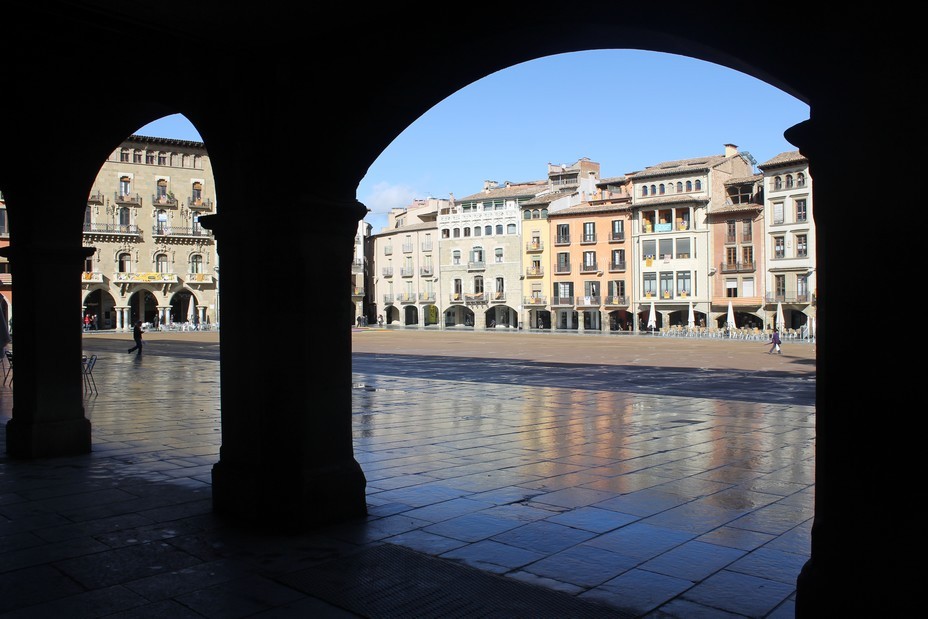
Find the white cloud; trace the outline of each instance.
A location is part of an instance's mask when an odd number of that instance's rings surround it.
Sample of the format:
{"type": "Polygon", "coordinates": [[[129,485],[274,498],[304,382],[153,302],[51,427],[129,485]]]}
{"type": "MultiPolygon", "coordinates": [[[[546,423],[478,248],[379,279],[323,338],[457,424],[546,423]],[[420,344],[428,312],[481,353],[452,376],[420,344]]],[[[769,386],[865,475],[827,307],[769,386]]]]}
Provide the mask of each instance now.
{"type": "Polygon", "coordinates": [[[418,196],[418,192],[411,187],[400,185],[392,185],[386,182],[382,182],[374,185],[368,195],[361,198],[360,200],[365,206],[369,208],[372,214],[384,214],[389,212],[393,208],[404,208],[409,206],[418,196]]]}

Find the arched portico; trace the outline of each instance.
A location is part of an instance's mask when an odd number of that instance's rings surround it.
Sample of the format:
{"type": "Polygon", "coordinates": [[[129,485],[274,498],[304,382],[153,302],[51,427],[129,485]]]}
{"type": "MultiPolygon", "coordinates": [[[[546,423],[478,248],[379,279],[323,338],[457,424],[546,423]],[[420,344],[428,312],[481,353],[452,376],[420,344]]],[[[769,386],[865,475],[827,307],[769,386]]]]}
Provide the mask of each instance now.
{"type": "MultiPolygon", "coordinates": [[[[517,63],[544,55],[606,47],[649,49],[686,55],[745,71],[802,98],[812,106],[811,120],[787,131],[787,136],[809,160],[815,180],[816,241],[819,252],[817,304],[818,371],[815,515],[811,558],[800,579],[796,614],[809,617],[861,614],[876,616],[907,596],[907,568],[886,532],[915,536],[898,498],[889,494],[887,478],[906,486],[917,467],[902,471],[895,455],[915,451],[890,423],[874,424],[871,415],[889,404],[884,386],[906,379],[906,369],[889,362],[870,369],[867,387],[847,394],[845,377],[857,369],[844,359],[837,338],[858,329],[852,307],[860,281],[879,281],[880,260],[862,261],[852,239],[859,235],[864,204],[848,204],[848,152],[914,154],[911,101],[861,84],[882,84],[904,89],[912,81],[897,73],[914,54],[898,48],[912,39],[881,22],[880,14],[850,15],[840,27],[811,8],[789,24],[790,45],[783,45],[784,25],[760,5],[706,13],[684,4],[670,20],[667,5],[604,5],[571,14],[525,13],[515,7],[495,6],[494,22],[506,24],[506,38],[487,26],[485,13],[462,7],[433,12],[391,6],[391,12],[289,9],[271,3],[263,14],[276,25],[266,30],[209,2],[183,6],[184,20],[163,19],[180,8],[167,1],[157,17],[128,6],[107,15],[82,5],[17,7],[6,33],[8,48],[18,50],[0,70],[5,95],[0,102],[0,180],[10,217],[11,246],[0,250],[10,261],[16,295],[17,374],[13,418],[7,426],[7,452],[16,459],[90,452],[90,422],[84,417],[81,380],[73,365],[80,352],[80,331],[73,327],[78,309],[60,301],[76,298],[85,257],[79,231],[91,179],[115,144],[149,120],[179,111],[198,124],[211,155],[224,210],[211,222],[223,254],[223,359],[261,358],[264,367],[222,365],[222,455],[213,475],[216,512],[249,521],[296,528],[366,514],[363,474],[351,455],[350,346],[348,329],[306,329],[284,343],[253,338],[253,313],[241,303],[256,280],[291,290],[292,280],[315,281],[312,290],[343,290],[344,274],[350,272],[352,239],[364,210],[354,201],[354,189],[376,156],[424,111],[470,81],[517,63]],[[99,48],[86,43],[127,31],[179,49],[205,39],[193,87],[169,93],[143,88],[123,104],[100,105],[98,97],[61,96],[81,92],[99,80],[99,48]],[[273,219],[287,234],[257,234],[251,212],[262,197],[283,187],[293,188],[273,219]],[[68,135],[67,163],[49,184],[47,170],[24,156],[37,143],[58,143],[68,135]],[[328,92],[352,92],[363,82],[366,96],[318,98],[314,115],[326,123],[305,123],[305,100],[298,83],[325,84],[328,92]],[[287,169],[326,170],[324,188],[305,192],[280,179],[278,155],[287,157],[287,169]],[[306,38],[305,30],[333,19],[350,19],[353,34],[343,43],[306,38]],[[275,256],[287,269],[268,270],[254,256],[275,256]],[[449,45],[447,24],[470,36],[449,45]],[[359,39],[374,51],[354,62],[359,39]],[[311,235],[325,212],[327,236],[311,235]],[[327,370],[320,375],[311,371],[323,353],[327,370]],[[860,467],[860,450],[867,450],[868,466],[860,467]],[[317,268],[321,254],[332,268],[317,268]],[[306,403],[306,389],[321,395],[306,403]]],[[[306,324],[301,311],[319,300],[299,288],[278,317],[286,324],[306,324]]],[[[189,55],[167,53],[141,66],[154,72],[189,72],[189,55]]],[[[878,341],[871,352],[889,360],[906,357],[902,342],[878,341]]],[[[333,325],[350,324],[348,302],[331,308],[333,325]]],[[[902,263],[916,256],[905,246],[894,254],[902,263]]],[[[885,11],[901,24],[912,16],[885,11]]]]}

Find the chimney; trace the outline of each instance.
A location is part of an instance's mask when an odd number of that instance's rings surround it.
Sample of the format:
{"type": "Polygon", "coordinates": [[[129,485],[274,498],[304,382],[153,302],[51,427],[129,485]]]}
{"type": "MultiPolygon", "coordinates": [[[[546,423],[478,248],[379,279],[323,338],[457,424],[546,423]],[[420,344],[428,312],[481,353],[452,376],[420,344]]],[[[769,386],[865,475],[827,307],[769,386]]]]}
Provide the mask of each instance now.
{"type": "Polygon", "coordinates": [[[484,192],[488,192],[497,185],[496,181],[489,180],[485,180],[484,185],[484,192]]]}
{"type": "Polygon", "coordinates": [[[725,156],[730,157],[738,154],[738,147],[733,144],[725,144],[725,156]]]}

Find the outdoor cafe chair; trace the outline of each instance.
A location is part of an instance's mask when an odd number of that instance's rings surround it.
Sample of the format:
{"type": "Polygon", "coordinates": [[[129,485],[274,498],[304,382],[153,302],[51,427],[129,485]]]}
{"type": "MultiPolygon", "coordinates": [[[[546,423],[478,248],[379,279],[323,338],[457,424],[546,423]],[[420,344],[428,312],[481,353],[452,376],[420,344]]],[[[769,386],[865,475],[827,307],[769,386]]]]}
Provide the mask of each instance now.
{"type": "Polygon", "coordinates": [[[8,383],[12,386],[13,378],[12,374],[13,366],[13,355],[12,351],[6,350],[6,364],[4,368],[4,384],[8,383]]]}
{"type": "Polygon", "coordinates": [[[95,392],[98,393],[93,375],[93,369],[97,360],[97,355],[93,355],[82,361],[82,372],[85,391],[95,392]]]}

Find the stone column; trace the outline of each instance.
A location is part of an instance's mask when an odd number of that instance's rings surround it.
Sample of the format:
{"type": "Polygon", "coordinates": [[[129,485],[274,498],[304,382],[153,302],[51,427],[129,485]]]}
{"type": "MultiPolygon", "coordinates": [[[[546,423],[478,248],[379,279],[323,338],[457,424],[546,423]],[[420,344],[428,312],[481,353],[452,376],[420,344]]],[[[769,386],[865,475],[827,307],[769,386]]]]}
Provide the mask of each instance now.
{"type": "Polygon", "coordinates": [[[40,246],[21,243],[15,239],[10,246],[0,249],[0,253],[9,259],[17,305],[14,352],[16,359],[12,417],[6,428],[6,447],[10,457],[37,458],[84,454],[91,452],[91,425],[84,415],[82,378],[78,370],[82,349],[82,332],[74,327],[74,314],[77,308],[61,300],[77,299],[85,259],[94,253],[94,248],[40,246]]]}
{"type": "MultiPolygon", "coordinates": [[[[289,231],[287,243],[254,232],[254,214],[233,208],[199,220],[215,234],[223,266],[221,359],[221,405],[222,443],[219,461],[212,470],[213,505],[219,515],[276,529],[297,531],[366,514],[365,477],[353,454],[352,431],[351,328],[352,303],[344,282],[352,263],[353,237],[366,210],[356,201],[324,202],[314,198],[311,203],[295,203],[282,222],[289,231]],[[253,305],[250,301],[256,280],[271,289],[288,291],[288,302],[275,310],[281,323],[294,326],[277,337],[254,337],[253,305]],[[276,254],[284,268],[268,270],[253,256],[276,254]],[[335,303],[323,303],[328,314],[309,320],[305,309],[333,299],[335,303]],[[314,286],[294,286],[292,282],[313,280],[314,286]],[[326,234],[315,232],[324,217],[326,234]],[[319,256],[325,256],[327,269],[319,269],[319,256]]],[[[223,206],[236,206],[234,197],[223,206]]]]}

